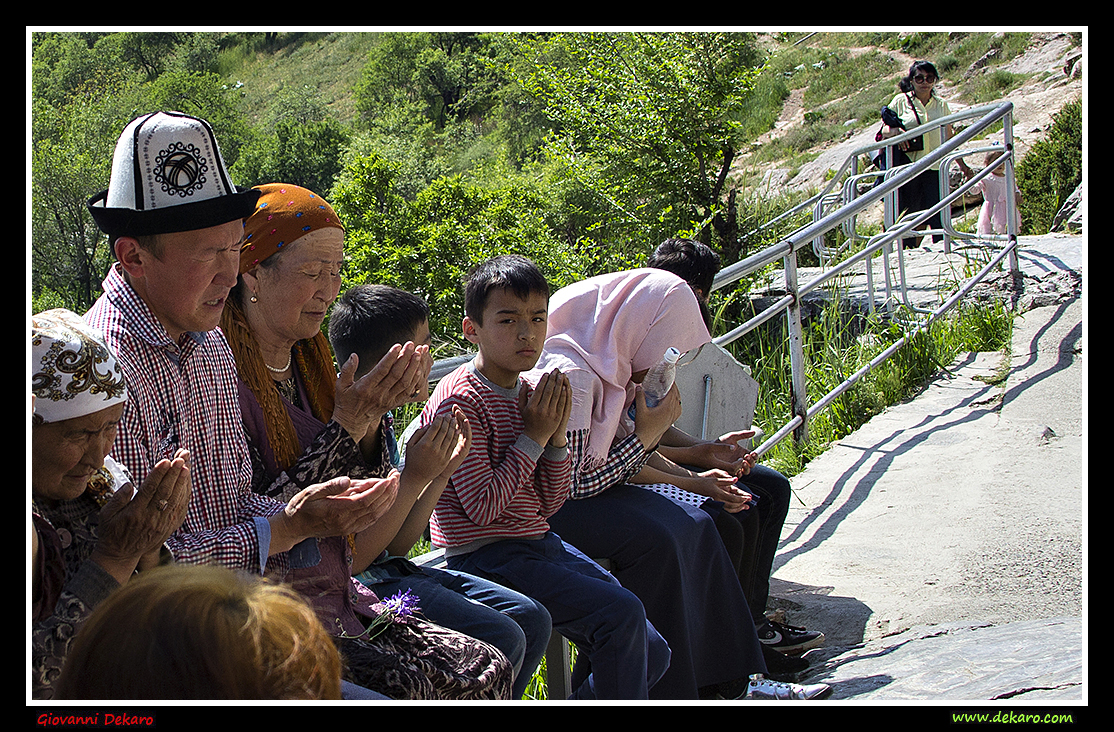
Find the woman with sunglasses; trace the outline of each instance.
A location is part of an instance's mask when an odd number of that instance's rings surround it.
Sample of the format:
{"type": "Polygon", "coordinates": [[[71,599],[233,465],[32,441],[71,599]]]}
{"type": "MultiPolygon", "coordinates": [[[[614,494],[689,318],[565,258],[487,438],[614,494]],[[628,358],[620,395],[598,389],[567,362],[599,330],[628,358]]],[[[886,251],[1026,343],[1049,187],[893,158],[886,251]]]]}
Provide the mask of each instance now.
{"type": "MultiPolygon", "coordinates": [[[[883,125],[882,136],[888,138],[951,114],[951,107],[934,92],[939,75],[934,65],[927,61],[916,61],[911,66],[908,74],[899,81],[899,92],[888,105],[902,120],[905,129],[883,125]]],[[[926,210],[940,201],[940,172],[938,162],[898,190],[898,211],[912,213],[926,210]]],[[[951,125],[929,128],[917,139],[899,142],[898,146],[913,163],[930,153],[953,134],[951,125]]],[[[938,212],[917,228],[942,229],[941,217],[938,212]]],[[[902,240],[903,248],[919,247],[920,237],[902,240]]],[[[940,241],[943,235],[933,233],[933,242],[940,241]]],[[[966,165],[959,159],[959,166],[966,171],[966,165]]]]}

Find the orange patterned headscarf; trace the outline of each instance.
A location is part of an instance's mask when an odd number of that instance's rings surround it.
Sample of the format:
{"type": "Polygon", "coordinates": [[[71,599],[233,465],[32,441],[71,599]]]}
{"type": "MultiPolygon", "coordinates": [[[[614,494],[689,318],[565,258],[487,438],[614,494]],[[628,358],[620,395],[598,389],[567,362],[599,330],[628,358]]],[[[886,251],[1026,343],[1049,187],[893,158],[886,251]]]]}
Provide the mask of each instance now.
{"type": "Polygon", "coordinates": [[[307,189],[291,184],[273,183],[254,187],[261,192],[254,214],[244,221],[244,242],[241,249],[239,273],[243,273],[250,270],[264,260],[311,231],[327,227],[343,228],[334,210],[326,201],[307,189]]]}

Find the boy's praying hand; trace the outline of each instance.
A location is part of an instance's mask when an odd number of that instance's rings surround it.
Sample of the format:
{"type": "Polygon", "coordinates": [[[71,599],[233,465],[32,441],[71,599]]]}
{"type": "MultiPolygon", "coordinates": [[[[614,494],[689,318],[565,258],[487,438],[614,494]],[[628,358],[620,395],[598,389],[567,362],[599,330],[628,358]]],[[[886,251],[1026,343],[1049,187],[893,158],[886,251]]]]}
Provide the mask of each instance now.
{"type": "Polygon", "coordinates": [[[390,512],[357,538],[353,565],[355,573],[363,571],[385,550],[391,555],[404,556],[421,536],[433,508],[451,477],[470,451],[472,436],[470,424],[460,409],[455,406],[452,413],[438,416],[427,426],[416,430],[407,443],[405,464],[399,478],[398,497],[390,512]]]}
{"type": "Polygon", "coordinates": [[[525,424],[524,434],[543,447],[547,445],[559,448],[567,446],[566,429],[572,406],[571,387],[567,376],[555,369],[542,375],[534,389],[522,388],[519,395],[520,410],[525,424]]]}

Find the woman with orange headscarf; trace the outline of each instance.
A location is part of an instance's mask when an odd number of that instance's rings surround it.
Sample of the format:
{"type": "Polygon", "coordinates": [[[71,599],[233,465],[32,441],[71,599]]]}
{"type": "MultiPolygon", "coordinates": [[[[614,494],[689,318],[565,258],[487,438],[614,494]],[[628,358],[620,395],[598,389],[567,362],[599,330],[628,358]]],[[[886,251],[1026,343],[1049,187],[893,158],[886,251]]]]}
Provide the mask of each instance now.
{"type": "Polygon", "coordinates": [[[358,356],[352,355],[337,372],[322,324],[339,292],[344,255],[344,229],[332,207],[313,192],[290,183],[261,185],[256,211],[246,220],[239,281],[227,302],[221,323],[237,363],[241,412],[253,454],[255,491],[284,498],[325,476],[390,477],[398,481],[398,494],[390,511],[358,536],[317,541],[294,549],[291,560],[303,567],[295,572],[294,585],[313,598],[319,613],[348,636],[362,633],[362,607],[395,590],[417,593],[427,625],[454,636],[463,653],[498,656],[510,672],[532,675],[533,667],[524,670],[527,640],[519,621],[542,625],[539,658],[549,635],[548,614],[533,623],[540,609],[528,599],[485,581],[483,601],[472,599],[480,580],[466,581],[419,568],[387,551],[414,544],[412,533],[419,498],[447,478],[468,449],[468,425],[462,417],[444,419],[411,438],[405,468],[399,473],[390,411],[425,395],[431,361],[428,344],[396,344],[362,376],[358,356]],[[321,568],[331,562],[350,579],[374,564],[399,581],[389,585],[351,581],[351,592],[321,568]],[[357,597],[355,611],[344,609],[357,597]]]}

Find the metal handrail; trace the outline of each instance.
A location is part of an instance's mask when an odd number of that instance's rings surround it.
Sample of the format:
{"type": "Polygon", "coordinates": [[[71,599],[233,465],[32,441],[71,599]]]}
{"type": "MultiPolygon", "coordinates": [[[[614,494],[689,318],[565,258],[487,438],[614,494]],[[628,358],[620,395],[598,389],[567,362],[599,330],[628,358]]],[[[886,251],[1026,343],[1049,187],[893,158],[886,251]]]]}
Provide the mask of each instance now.
{"type": "MultiPolygon", "coordinates": [[[[899,240],[957,199],[1000,165],[1005,165],[1008,189],[1013,190],[1012,102],[968,109],[918,126],[905,133],[854,149],[822,190],[753,231],[751,235],[811,207],[814,220],[772,245],[722,269],[714,278],[712,290],[722,289],[782,259],[784,265],[787,295],[712,342],[726,346],[770,319],[785,313],[789,322],[789,340],[793,417],[754,450],[761,456],[792,432],[799,440],[807,436],[807,421],[961,300],[969,290],[1008,257],[1011,272],[1018,273],[1016,217],[1014,197],[1007,199],[1009,225],[1002,250],[974,277],[969,280],[940,307],[932,311],[916,307],[909,301],[901,245],[897,247],[896,267],[902,307],[928,317],[835,388],[808,406],[805,394],[805,370],[800,309],[803,295],[860,266],[865,266],[870,307],[874,308],[874,290],[871,260],[881,250],[886,278],[886,306],[893,309],[890,257],[893,242],[899,240]],[[885,232],[871,237],[862,248],[803,284],[797,281],[797,252],[822,239],[828,231],[851,222],[863,210],[880,200],[891,200],[886,210],[892,213],[898,189],[932,166],[940,163],[942,188],[947,184],[947,168],[960,157],[995,148],[983,146],[972,149],[962,148],[999,120],[1003,121],[1003,143],[1006,154],[951,192],[942,190],[941,202],[921,212],[907,212],[899,221],[887,220],[885,232]],[[924,133],[929,127],[944,127],[970,118],[976,121],[913,164],[892,167],[892,145],[924,133]],[[891,164],[885,172],[858,173],[858,157],[885,148],[891,164]],[[849,184],[853,195],[847,195],[848,183],[864,176],[881,176],[882,180],[866,194],[854,195],[854,182],[849,184]],[[824,201],[831,202],[836,195],[844,202],[829,213],[824,201]]],[[[473,356],[469,354],[435,362],[430,378],[433,382],[473,356]]],[[[942,229],[919,232],[923,234],[944,234],[946,253],[950,253],[950,240],[974,238],[953,228],[948,214],[942,229]]],[[[1004,239],[1000,237],[977,236],[988,243],[1004,239]]]]}
{"type": "MultiPolygon", "coordinates": [[[[881,183],[869,192],[849,200],[837,210],[815,219],[772,246],[723,269],[714,279],[713,290],[727,286],[781,258],[785,261],[787,294],[746,322],[713,341],[724,346],[741,337],[762,323],[785,312],[789,322],[790,359],[793,418],[755,449],[760,456],[792,432],[800,439],[807,435],[807,420],[816,411],[807,404],[805,396],[805,375],[800,318],[800,302],[804,294],[864,263],[868,278],[868,295],[872,308],[874,303],[871,261],[875,253],[882,251],[884,272],[887,276],[887,304],[891,304],[889,276],[892,244],[945,208],[971,188],[997,165],[1007,164],[1007,184],[1012,188],[1012,103],[1006,102],[972,109],[944,117],[883,141],[858,148],[849,154],[840,169],[823,190],[798,206],[796,210],[815,205],[829,194],[841,177],[857,175],[857,161],[860,155],[884,148],[891,157],[894,144],[922,133],[930,126],[945,126],[967,119],[975,120],[969,127],[914,163],[886,170],[881,183]],[[896,198],[896,190],[936,163],[941,163],[941,186],[947,185],[947,165],[960,157],[987,149],[966,150],[962,148],[999,120],[1003,121],[1003,142],[1006,155],[945,196],[934,206],[921,212],[909,212],[899,221],[891,223],[883,234],[874,237],[858,252],[803,285],[796,282],[796,253],[887,195],[896,198]]],[[[995,265],[1008,255],[1011,272],[1018,272],[1013,197],[1008,200],[1010,226],[1002,252],[994,260],[995,265]]],[[[897,270],[903,306],[914,312],[928,312],[913,305],[909,300],[905,278],[904,260],[900,244],[897,248],[897,270]]],[[[908,335],[849,379],[852,384],[907,342],[908,335]]],[[[820,398],[814,407],[823,408],[851,384],[847,384],[820,398]]],[[[925,327],[959,300],[952,298],[940,310],[931,312],[921,327],[925,327]]],[[[971,287],[991,270],[985,269],[966,285],[971,287]]],[[[959,234],[952,228],[943,232],[954,237],[959,234]]]]}
{"type": "MultiPolygon", "coordinates": [[[[755,231],[760,231],[790,214],[812,207],[821,198],[831,193],[837,182],[855,166],[860,156],[877,150],[889,148],[897,143],[922,134],[926,127],[937,126],[942,127],[977,116],[979,121],[913,164],[889,168],[883,182],[871,192],[849,202],[836,211],[806,226],[764,251],[728,266],[721,270],[714,279],[713,290],[739,280],[756,269],[750,267],[756,259],[763,259],[763,253],[792,241],[796,251],[802,242],[810,242],[832,228],[843,219],[859,213],[887,194],[896,194],[897,190],[961,145],[969,141],[1000,119],[1008,120],[1013,104],[1006,102],[999,105],[988,105],[949,115],[880,142],[874,142],[855,149],[849,153],[840,168],[822,190],[755,231]]],[[[1006,147],[1012,150],[1012,130],[1006,147]]],[[[1006,124],[1003,130],[1009,130],[1010,125],[1006,124]]]]}

